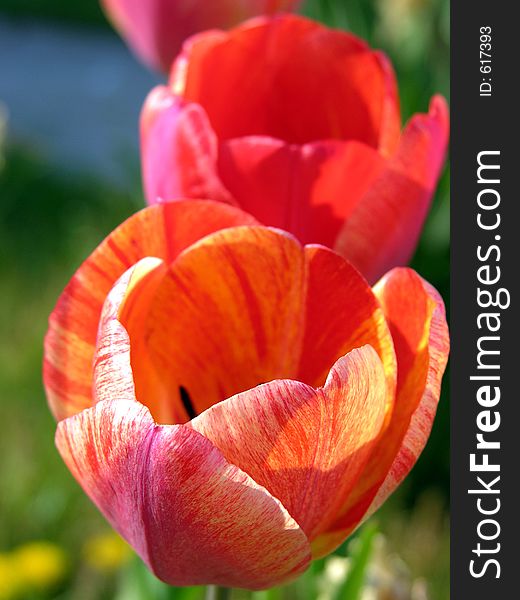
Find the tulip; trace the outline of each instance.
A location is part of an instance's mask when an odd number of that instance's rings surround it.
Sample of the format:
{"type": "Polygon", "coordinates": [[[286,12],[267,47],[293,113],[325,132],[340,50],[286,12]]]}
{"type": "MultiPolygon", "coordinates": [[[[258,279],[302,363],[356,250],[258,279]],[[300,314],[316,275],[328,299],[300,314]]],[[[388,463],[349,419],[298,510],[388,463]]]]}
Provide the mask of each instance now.
{"type": "Polygon", "coordinates": [[[290,580],[304,571],[312,559],[328,554],[385,500],[411,469],[427,440],[436,408],[449,345],[443,303],[436,291],[409,268],[393,269],[372,289],[354,267],[334,251],[318,245],[303,246],[289,233],[256,224],[248,214],[219,202],[185,200],[148,207],[117,228],[81,266],[61,296],[51,318],[45,345],[44,381],[51,408],[59,421],[55,442],[68,468],[113,527],[126,539],[159,578],[173,585],[213,584],[261,590],[290,580]]]}
{"type": "Polygon", "coordinates": [[[372,283],[392,267],[407,264],[416,246],[444,160],[448,134],[448,108],[442,96],[433,97],[428,114],[415,114],[402,132],[396,81],[388,58],[349,33],[333,30],[301,17],[288,15],[269,19],[256,19],[228,32],[205,32],[188,41],[172,68],[169,85],[156,87],[146,100],[141,119],[142,170],[146,197],[149,204],[180,197],[213,199],[241,207],[264,224],[288,230],[303,243],[319,243],[334,249],[350,260],[372,283]]]}
{"type": "Polygon", "coordinates": [[[215,28],[230,28],[243,20],[254,16],[292,10],[300,4],[300,0],[124,0],[100,0],[108,18],[133,50],[150,67],[167,72],[179,50],[183,41],[189,36],[203,30],[215,28]]]}

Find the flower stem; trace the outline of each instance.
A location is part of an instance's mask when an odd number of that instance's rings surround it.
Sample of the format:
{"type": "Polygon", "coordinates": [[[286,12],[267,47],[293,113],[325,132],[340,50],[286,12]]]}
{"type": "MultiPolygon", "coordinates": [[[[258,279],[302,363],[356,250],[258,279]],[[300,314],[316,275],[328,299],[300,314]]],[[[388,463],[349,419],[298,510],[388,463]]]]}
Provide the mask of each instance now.
{"type": "Polygon", "coordinates": [[[225,587],[215,586],[207,586],[205,600],[230,600],[231,596],[231,589],[225,587]]]}

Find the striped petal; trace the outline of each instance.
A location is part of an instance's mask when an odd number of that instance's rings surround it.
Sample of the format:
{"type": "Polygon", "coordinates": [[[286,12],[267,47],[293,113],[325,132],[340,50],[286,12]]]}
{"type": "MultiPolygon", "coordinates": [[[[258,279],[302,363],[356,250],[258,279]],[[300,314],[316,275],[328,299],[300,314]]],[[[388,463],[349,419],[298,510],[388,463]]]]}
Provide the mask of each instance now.
{"type": "Polygon", "coordinates": [[[308,541],[302,530],[281,504],[239,468],[230,464],[207,438],[184,426],[156,426],[147,409],[137,402],[103,402],[59,423],[56,438],[58,448],[69,469],[111,524],[134,548],[157,576],[171,585],[181,586],[214,583],[219,585],[259,589],[273,586],[296,576],[306,568],[310,558],[308,541]]]}
{"type": "Polygon", "coordinates": [[[277,381],[262,385],[217,404],[190,422],[190,426],[212,441],[228,460],[239,467],[281,501],[311,540],[327,527],[335,517],[338,508],[346,501],[369,458],[383,422],[385,413],[386,383],[381,361],[375,351],[368,345],[342,358],[334,365],[323,388],[316,389],[296,381],[277,381]]]}
{"type": "Polygon", "coordinates": [[[436,412],[440,394],[442,377],[447,363],[449,351],[449,335],[443,301],[438,292],[411,269],[402,268],[392,270],[375,286],[375,292],[381,303],[391,330],[395,346],[398,365],[398,382],[395,414],[386,434],[386,439],[400,440],[399,450],[391,465],[390,469],[370,508],[370,512],[376,510],[409,473],[427,442],[436,412]]]}
{"type": "Polygon", "coordinates": [[[148,355],[145,348],[137,342],[130,347],[129,331],[138,326],[146,315],[157,288],[164,278],[168,267],[164,262],[156,258],[144,258],[121,276],[109,293],[103,307],[93,363],[94,373],[93,393],[95,402],[118,400],[138,400],[149,408],[153,414],[163,415],[169,406],[167,392],[159,379],[153,376],[155,371],[150,367],[148,355]],[[147,372],[146,379],[139,377],[140,387],[136,390],[134,381],[135,373],[147,372]],[[133,370],[131,363],[131,354],[134,359],[133,370]],[[125,320],[126,328],[121,324],[121,320],[125,320]]]}
{"type": "MultiPolygon", "coordinates": [[[[303,328],[303,292],[305,281],[305,260],[302,247],[289,234],[260,227],[240,227],[213,234],[187,250],[173,264],[156,294],[142,327],[129,329],[131,343],[144,343],[158,377],[170,391],[170,404],[174,412],[184,405],[182,421],[186,421],[215,403],[260,383],[284,377],[295,377],[300,353],[303,328]]],[[[139,373],[135,372],[136,386],[141,386],[139,373]]]]}
{"type": "Polygon", "coordinates": [[[344,540],[360,522],[379,507],[410,471],[424,447],[430,432],[440,394],[441,379],[446,365],[449,348],[449,338],[443,302],[438,293],[411,269],[399,268],[390,272],[375,286],[374,290],[381,303],[393,337],[397,359],[398,378],[395,404],[391,420],[385,426],[371,458],[350,499],[340,510],[336,521],[327,533],[313,543],[313,554],[319,556],[326,555],[344,540]]]}
{"type": "Polygon", "coordinates": [[[336,253],[320,246],[307,246],[306,250],[307,268],[307,290],[305,312],[305,332],[299,366],[298,379],[317,387],[323,385],[333,363],[352,349],[368,344],[376,350],[383,364],[387,382],[387,411],[391,412],[394,399],[397,367],[391,334],[380,306],[372,290],[356,269],[336,253]]]}
{"type": "Polygon", "coordinates": [[[138,399],[150,406],[156,419],[164,423],[185,422],[220,401],[262,383],[277,379],[296,379],[315,387],[323,386],[333,363],[352,349],[368,344],[372,345],[383,361],[387,382],[387,413],[391,413],[395,389],[396,366],[391,336],[380,307],[371,289],[359,274],[342,258],[326,248],[301,246],[292,236],[278,230],[260,227],[240,227],[213,234],[188,249],[174,261],[148,306],[148,314],[134,319],[133,325],[121,313],[120,320],[129,333],[132,349],[132,365],[138,399]],[[148,387],[150,380],[159,381],[165,393],[139,393],[148,387]],[[163,399],[160,412],[149,403],[153,397],[163,399]]]}
{"type": "Polygon", "coordinates": [[[206,201],[179,201],[145,209],[131,217],[109,235],[77,271],[63,292],[49,320],[49,327],[45,341],[44,368],[44,383],[49,404],[55,417],[61,419],[76,413],[92,404],[92,364],[98,327],[103,303],[112,286],[123,273],[142,258],[149,256],[162,259],[169,263],[183,250],[204,236],[224,227],[255,223],[253,218],[239,210],[221,203],[206,201]]]}

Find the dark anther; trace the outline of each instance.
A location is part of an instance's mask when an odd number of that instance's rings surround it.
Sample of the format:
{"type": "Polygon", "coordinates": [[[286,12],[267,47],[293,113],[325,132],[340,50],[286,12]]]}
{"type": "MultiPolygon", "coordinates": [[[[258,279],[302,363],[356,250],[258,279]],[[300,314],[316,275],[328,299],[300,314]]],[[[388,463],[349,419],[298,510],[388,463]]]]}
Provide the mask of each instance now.
{"type": "Polygon", "coordinates": [[[188,392],[184,386],[179,386],[180,397],[186,412],[191,420],[196,417],[197,413],[194,408],[191,398],[188,392]]]}

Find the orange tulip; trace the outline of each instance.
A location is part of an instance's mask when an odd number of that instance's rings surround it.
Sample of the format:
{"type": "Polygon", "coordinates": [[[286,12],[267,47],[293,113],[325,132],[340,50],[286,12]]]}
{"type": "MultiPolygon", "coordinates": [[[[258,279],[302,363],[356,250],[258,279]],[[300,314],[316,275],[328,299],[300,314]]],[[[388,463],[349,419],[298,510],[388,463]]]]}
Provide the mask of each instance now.
{"type": "Polygon", "coordinates": [[[188,1],[184,0],[100,0],[108,17],[129,45],[141,59],[151,67],[167,72],[183,41],[189,36],[203,30],[215,28],[227,28],[235,25],[245,19],[259,15],[292,10],[300,4],[300,0],[192,0],[188,1]]]}
{"type": "Polygon", "coordinates": [[[386,499],[413,466],[430,433],[448,352],[448,333],[442,301],[435,290],[410,269],[393,269],[373,289],[343,257],[320,245],[303,246],[287,232],[256,225],[250,216],[225,204],[206,201],[179,201],[146,208],[116,229],[75,273],[52,314],[45,345],[44,379],[50,406],[59,421],[55,443],[70,470],[112,525],[135,549],[158,577],[173,585],[209,584],[260,589],[283,583],[303,572],[313,558],[328,554],[386,499]]]}
{"type": "Polygon", "coordinates": [[[235,205],[252,214],[265,225],[279,227],[294,234],[302,243],[320,243],[336,250],[356,266],[370,282],[375,282],[390,268],[407,264],[415,249],[443,165],[448,138],[449,120],[447,102],[440,96],[433,97],[428,114],[415,114],[402,131],[397,85],[392,67],[386,56],[350,33],[332,29],[292,14],[269,19],[254,19],[228,32],[216,31],[201,33],[187,42],[173,66],[168,86],[157,86],[144,104],[141,121],[142,172],[147,201],[151,204],[180,197],[213,199],[235,205]]]}

